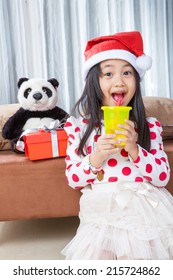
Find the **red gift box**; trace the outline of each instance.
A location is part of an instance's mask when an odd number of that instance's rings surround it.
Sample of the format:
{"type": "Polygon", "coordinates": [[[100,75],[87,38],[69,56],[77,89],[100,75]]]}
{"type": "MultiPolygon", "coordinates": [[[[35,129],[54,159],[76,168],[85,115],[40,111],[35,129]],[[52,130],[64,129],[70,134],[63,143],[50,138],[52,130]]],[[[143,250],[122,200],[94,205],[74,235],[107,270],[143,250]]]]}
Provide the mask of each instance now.
{"type": "Polygon", "coordinates": [[[59,157],[66,156],[67,140],[67,135],[65,130],[63,129],[59,129],[57,130],[50,130],[48,131],[40,130],[36,132],[32,132],[28,134],[23,137],[25,145],[25,155],[31,160],[37,160],[49,158],[59,157]]]}

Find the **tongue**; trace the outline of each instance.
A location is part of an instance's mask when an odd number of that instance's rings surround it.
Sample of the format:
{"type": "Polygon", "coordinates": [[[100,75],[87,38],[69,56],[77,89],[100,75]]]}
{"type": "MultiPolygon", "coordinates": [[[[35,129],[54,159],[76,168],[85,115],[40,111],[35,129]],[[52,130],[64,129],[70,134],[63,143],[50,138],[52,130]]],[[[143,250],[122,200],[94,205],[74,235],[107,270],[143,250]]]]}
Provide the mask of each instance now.
{"type": "Polygon", "coordinates": [[[117,106],[121,106],[121,105],[123,102],[124,98],[123,94],[114,94],[113,97],[114,100],[117,104],[117,106]]]}

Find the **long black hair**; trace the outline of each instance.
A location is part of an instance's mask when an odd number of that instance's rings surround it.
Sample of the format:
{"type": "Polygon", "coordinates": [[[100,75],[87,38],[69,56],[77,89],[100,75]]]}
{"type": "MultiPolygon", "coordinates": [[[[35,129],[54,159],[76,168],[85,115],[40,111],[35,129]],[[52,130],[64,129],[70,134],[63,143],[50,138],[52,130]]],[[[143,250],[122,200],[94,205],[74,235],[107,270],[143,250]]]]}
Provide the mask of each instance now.
{"type": "MultiPolygon", "coordinates": [[[[101,109],[102,103],[104,96],[99,84],[100,68],[98,64],[91,68],[87,76],[85,86],[82,95],[73,108],[71,114],[76,117],[79,115],[88,119],[88,123],[87,128],[83,136],[79,145],[78,150],[79,154],[85,155],[84,148],[85,144],[91,133],[97,126],[97,133],[100,134],[101,130],[103,113],[101,109]]],[[[148,151],[150,150],[150,134],[148,124],[147,125],[145,110],[142,98],[140,84],[140,78],[136,70],[134,69],[135,74],[136,86],[136,91],[133,97],[127,106],[132,106],[132,110],[130,112],[130,119],[136,124],[138,131],[138,144],[148,151]]]]}

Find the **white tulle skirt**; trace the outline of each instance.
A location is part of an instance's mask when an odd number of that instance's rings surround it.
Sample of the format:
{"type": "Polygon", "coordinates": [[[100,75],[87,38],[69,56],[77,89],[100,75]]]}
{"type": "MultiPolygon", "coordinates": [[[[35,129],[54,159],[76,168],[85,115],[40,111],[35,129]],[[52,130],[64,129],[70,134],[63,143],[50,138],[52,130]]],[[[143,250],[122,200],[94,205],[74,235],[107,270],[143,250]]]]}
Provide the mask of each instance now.
{"type": "Polygon", "coordinates": [[[101,260],[105,259],[109,260],[118,259],[141,260],[173,260],[173,197],[165,188],[157,188],[148,183],[130,183],[124,182],[122,183],[111,183],[95,185],[91,187],[87,187],[82,190],[83,194],[80,200],[80,225],[75,236],[67,246],[62,251],[67,260],[101,260]]]}

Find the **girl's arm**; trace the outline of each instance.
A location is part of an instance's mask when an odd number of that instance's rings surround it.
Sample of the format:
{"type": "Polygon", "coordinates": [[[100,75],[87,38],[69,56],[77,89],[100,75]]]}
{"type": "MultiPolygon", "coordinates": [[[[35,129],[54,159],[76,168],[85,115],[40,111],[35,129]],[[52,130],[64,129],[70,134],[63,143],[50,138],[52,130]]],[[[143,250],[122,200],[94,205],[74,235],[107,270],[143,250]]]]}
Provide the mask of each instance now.
{"type": "Polygon", "coordinates": [[[78,152],[78,147],[81,140],[81,135],[82,131],[81,130],[85,128],[85,123],[78,123],[76,119],[73,117],[69,117],[64,127],[65,131],[66,130],[68,137],[68,141],[66,161],[66,175],[67,181],[69,185],[70,186],[75,189],[79,189],[82,188],[91,183],[96,179],[97,175],[93,173],[90,169],[88,156],[86,156],[78,155],[77,150],[78,152]]]}
{"type": "Polygon", "coordinates": [[[131,162],[137,167],[144,178],[145,178],[155,186],[159,187],[163,187],[166,186],[169,180],[170,176],[170,169],[167,156],[163,149],[162,132],[162,128],[159,122],[154,118],[149,118],[148,120],[149,130],[150,128],[151,145],[150,152],[146,151],[145,149],[138,145],[138,155],[136,159],[134,160],[130,157],[131,162]]]}

